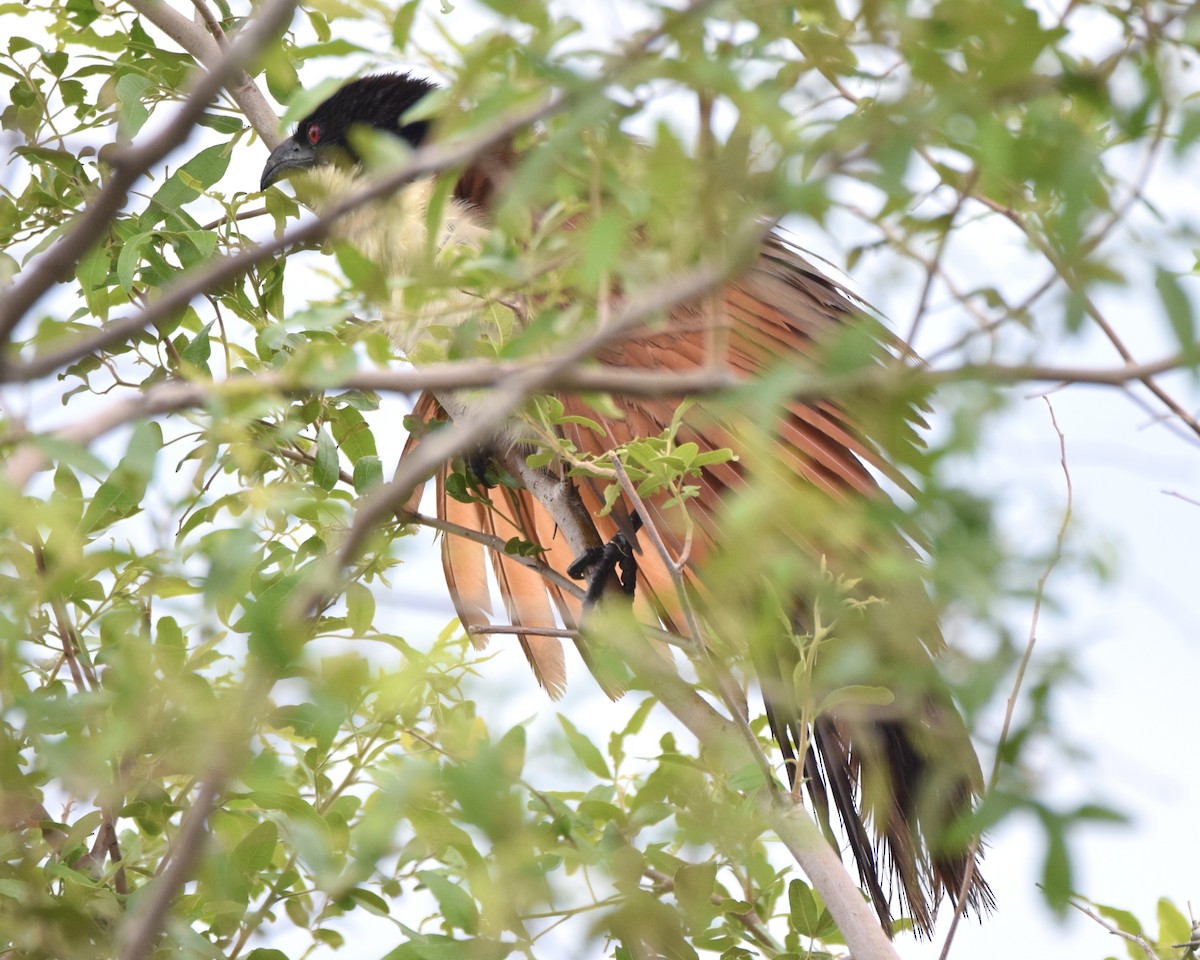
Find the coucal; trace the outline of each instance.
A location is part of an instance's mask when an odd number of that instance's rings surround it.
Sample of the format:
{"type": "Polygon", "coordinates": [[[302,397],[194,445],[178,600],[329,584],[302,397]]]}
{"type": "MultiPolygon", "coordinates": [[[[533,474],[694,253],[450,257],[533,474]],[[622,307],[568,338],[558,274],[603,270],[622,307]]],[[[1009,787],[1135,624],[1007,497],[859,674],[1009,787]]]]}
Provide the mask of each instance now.
{"type": "MultiPolygon", "coordinates": [[[[978,915],[994,907],[993,894],[978,870],[977,845],[944,839],[952,822],[969,813],[983,785],[979,764],[963,721],[931,663],[943,645],[934,615],[895,615],[904,608],[933,610],[920,584],[892,612],[867,614],[866,658],[876,660],[894,687],[888,696],[849,697],[815,716],[803,708],[794,683],[802,653],[794,636],[810,629],[817,603],[801,585],[785,600],[794,629],[746,644],[764,697],[766,715],[796,791],[801,784],[828,834],[831,806],[837,811],[864,885],[884,926],[891,929],[890,888],[920,934],[931,935],[936,903],[948,893],[978,915]],[[906,690],[906,676],[922,678],[906,690]]],[[[751,265],[712,296],[675,307],[662,325],[641,328],[594,358],[603,366],[686,371],[710,363],[713,303],[728,331],[721,357],[731,374],[748,380],[783,359],[809,364],[848,323],[869,323],[842,288],[814,268],[777,231],[769,231],[751,265]]],[[[435,85],[409,74],[367,76],[348,83],[313,110],[271,154],[262,173],[261,188],[303,171],[317,208],[351,188],[363,172],[351,134],[356,126],[393,133],[415,149],[430,135],[430,122],[405,117],[435,85]]],[[[489,229],[490,211],[519,158],[505,145],[486,152],[459,175],[430,237],[431,180],[419,181],[342,219],[334,231],[398,279],[440,251],[477,249],[489,229]]],[[[789,402],[773,428],[772,463],[797,494],[824,511],[846,510],[884,498],[871,468],[899,477],[846,412],[831,402],[789,402]]],[[[464,628],[489,623],[488,558],[512,623],[525,627],[579,624],[580,602],[532,568],[466,537],[445,535],[442,548],[445,579],[464,628]]],[[[457,499],[448,489],[449,463],[437,474],[437,508],[443,520],[508,541],[514,536],[538,546],[545,565],[564,574],[578,558],[568,554],[547,512],[529,490],[477,482],[474,497],[457,499]]],[[[671,426],[678,405],[670,400],[615,397],[603,412],[563,393],[564,410],[599,423],[603,436],[569,422],[561,431],[583,452],[599,455],[636,438],[657,437],[671,426]]],[[[438,355],[431,329],[448,330],[480,313],[480,300],[452,291],[433,304],[414,304],[397,293],[383,315],[400,352],[417,361],[438,355]]],[[[704,470],[688,509],[694,523],[688,577],[721,551],[721,507],[746,484],[742,464],[721,461],[704,470]]],[[[669,630],[688,635],[668,570],[652,550],[639,557],[637,592],[669,630]]],[[[739,428],[698,406],[686,416],[677,438],[704,450],[739,449],[739,428]]],[[[561,643],[554,637],[527,635],[520,638],[537,680],[555,697],[566,680],[561,643]]],[[[603,493],[597,483],[582,477],[576,484],[602,535],[619,542],[636,534],[628,504],[603,514],[603,493]]],[[[811,682],[821,683],[822,661],[836,664],[837,684],[874,691],[880,672],[854,673],[855,655],[820,652],[811,682]]],[[[662,495],[646,500],[646,518],[678,552],[683,542],[662,495]]],[[[427,394],[418,401],[416,415],[421,421],[443,420],[454,413],[427,394]]],[[[822,567],[838,535],[809,544],[812,568],[822,567]]],[[[497,444],[520,445],[519,423],[497,444]]],[[[874,332],[879,345],[888,343],[881,326],[874,332]]],[[[469,473],[486,474],[476,457],[469,473]]]]}

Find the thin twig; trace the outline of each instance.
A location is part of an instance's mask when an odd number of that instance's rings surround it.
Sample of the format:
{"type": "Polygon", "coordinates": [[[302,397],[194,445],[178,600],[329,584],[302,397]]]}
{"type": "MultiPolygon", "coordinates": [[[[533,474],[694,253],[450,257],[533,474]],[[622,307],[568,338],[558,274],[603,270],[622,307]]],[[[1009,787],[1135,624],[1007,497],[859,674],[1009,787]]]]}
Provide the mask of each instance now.
{"type": "Polygon", "coordinates": [[[977,170],[969,173],[966,188],[957,191],[955,203],[946,216],[946,222],[939,237],[932,255],[926,265],[925,276],[911,323],[904,341],[910,349],[915,351],[915,340],[927,311],[929,299],[936,276],[944,273],[943,260],[950,236],[967,197],[978,177],[977,170]]]}
{"type": "MultiPolygon", "coordinates": [[[[1052,403],[1048,397],[1043,396],[1058,441],[1061,467],[1065,481],[1066,501],[1054,548],[1037,582],[1026,646],[1018,666],[1010,695],[1007,701],[1004,719],[987,788],[989,792],[995,789],[1021,688],[1037,641],[1037,629],[1048,580],[1063,556],[1066,536],[1073,509],[1073,486],[1067,458],[1065,436],[1058,423],[1052,403]]],[[[958,927],[969,906],[968,894],[975,874],[979,839],[975,837],[969,848],[966,868],[956,899],[956,909],[938,960],[946,960],[958,927]]]]}
{"type": "Polygon", "coordinates": [[[1200,500],[1195,499],[1180,492],[1172,490],[1162,490],[1161,492],[1166,495],[1176,498],[1195,506],[1200,506],[1200,500]]]}
{"type": "Polygon", "coordinates": [[[227,43],[226,35],[220,23],[204,0],[191,0],[199,20],[204,23],[219,48],[224,48],[227,43]]]}
{"type": "Polygon", "coordinates": [[[512,635],[554,637],[574,640],[579,638],[579,631],[561,628],[543,627],[532,627],[515,624],[505,624],[503,625],[482,625],[468,627],[466,631],[468,635],[488,636],[493,635],[512,635]]]}
{"type": "MultiPolygon", "coordinates": [[[[581,361],[560,365],[538,360],[504,364],[475,361],[437,365],[413,370],[360,371],[328,387],[412,393],[431,388],[437,393],[475,387],[498,387],[532,377],[540,391],[607,392],[636,396],[698,395],[728,388],[736,381],[719,372],[699,370],[675,375],[660,371],[577,366],[581,361]]],[[[1152,362],[1104,369],[1043,366],[1035,364],[970,364],[938,370],[895,364],[868,368],[850,375],[807,375],[792,386],[790,393],[795,400],[826,399],[857,390],[905,390],[918,383],[930,390],[947,383],[977,381],[999,384],[1026,382],[1118,386],[1193,365],[1193,357],[1177,353],[1152,362]]],[[[308,393],[313,388],[300,385],[282,373],[261,373],[252,378],[233,377],[221,383],[171,381],[154,387],[139,397],[122,401],[87,420],[51,433],[54,438],[84,445],[130,421],[203,404],[222,390],[258,390],[294,394],[308,393]]],[[[48,462],[31,437],[24,433],[6,439],[24,444],[8,458],[6,473],[10,482],[19,487],[48,462]]],[[[615,332],[605,342],[619,337],[615,332]]]]}
{"type": "Polygon", "coordinates": [[[1133,934],[1120,929],[1115,923],[1103,917],[1089,907],[1085,906],[1074,900],[1070,900],[1070,905],[1077,910],[1094,921],[1113,935],[1135,944],[1143,951],[1150,960],[1161,960],[1152,946],[1145,938],[1138,934],[1133,934]]]}
{"type": "Polygon", "coordinates": [[[265,215],[269,212],[265,206],[247,210],[243,210],[233,215],[225,214],[199,227],[203,231],[210,231],[229,223],[243,221],[265,215]]]}

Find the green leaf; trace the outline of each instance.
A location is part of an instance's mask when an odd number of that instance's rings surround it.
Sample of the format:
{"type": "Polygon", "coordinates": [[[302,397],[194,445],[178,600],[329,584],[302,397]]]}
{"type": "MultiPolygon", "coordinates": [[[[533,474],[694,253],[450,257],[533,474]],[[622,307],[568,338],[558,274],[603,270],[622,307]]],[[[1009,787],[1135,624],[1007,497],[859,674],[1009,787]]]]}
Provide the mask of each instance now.
{"type": "Polygon", "coordinates": [[[117,80],[115,89],[120,106],[119,123],[125,136],[131,138],[138,133],[149,117],[149,112],[142,101],[142,95],[152,83],[148,78],[136,73],[126,73],[117,80]]]}
{"type": "Polygon", "coordinates": [[[211,346],[210,331],[215,321],[209,321],[201,330],[180,352],[181,359],[208,372],[207,362],[211,356],[211,346]]]}
{"type": "Polygon", "coordinates": [[[576,756],[587,770],[605,779],[611,779],[611,774],[601,751],[563,715],[559,714],[558,719],[567,737],[569,745],[576,756]]]}
{"type": "Polygon", "coordinates": [[[730,775],[727,781],[729,788],[741,792],[747,792],[759,789],[766,783],[761,767],[756,763],[752,762],[745,765],[730,775]]]}
{"type": "Polygon", "coordinates": [[[378,456],[369,455],[360,457],[354,465],[353,474],[353,483],[355,491],[359,494],[363,494],[384,482],[382,463],[378,456]]]}
{"type": "Polygon", "coordinates": [[[719,907],[713,902],[713,895],[716,890],[716,874],[717,866],[714,862],[696,865],[685,865],[676,871],[674,877],[674,892],[690,932],[697,933],[705,930],[719,911],[719,907]]]}
{"type": "Polygon", "coordinates": [[[616,259],[625,237],[626,227],[622,217],[613,210],[606,210],[593,220],[587,231],[582,268],[583,282],[589,286],[595,285],[603,274],[614,268],[616,259]]]}
{"type": "Polygon", "coordinates": [[[792,879],[788,885],[789,912],[792,926],[800,936],[816,937],[821,921],[821,911],[810,887],[804,882],[798,879],[792,879]]]}
{"type": "Polygon", "coordinates": [[[385,955],[381,960],[504,960],[518,945],[482,938],[467,940],[458,940],[448,936],[421,934],[402,926],[403,930],[410,936],[410,941],[385,955]]]}
{"type": "Polygon", "coordinates": [[[245,874],[257,874],[267,869],[271,864],[278,841],[278,829],[274,821],[266,820],[257,825],[242,840],[233,851],[233,860],[245,874]]]}
{"type": "Polygon", "coordinates": [[[1097,910],[1101,915],[1113,921],[1122,932],[1135,936],[1143,936],[1144,932],[1141,923],[1133,913],[1127,910],[1101,904],[1093,903],[1097,910]]]}
{"type": "Polygon", "coordinates": [[[388,289],[387,276],[378,263],[366,256],[357,248],[347,243],[334,243],[334,253],[338,263],[347,279],[356,291],[373,300],[382,300],[386,298],[388,289]]]}
{"type": "Polygon", "coordinates": [[[1055,818],[1043,817],[1047,834],[1047,848],[1043,865],[1042,880],[1043,889],[1048,905],[1060,915],[1064,914],[1069,904],[1072,890],[1070,861],[1062,822],[1055,818]]]}
{"type": "Polygon", "coordinates": [[[416,875],[437,900],[442,917],[449,928],[456,928],[470,934],[477,933],[479,924],[479,914],[474,900],[464,888],[441,873],[429,870],[417,871],[416,875]]]}
{"type": "Polygon", "coordinates": [[[154,239],[154,233],[146,232],[138,235],[123,244],[117,258],[117,277],[122,287],[127,293],[132,291],[137,269],[142,261],[142,249],[154,239]]]}
{"type": "Polygon", "coordinates": [[[347,623],[354,635],[361,636],[370,630],[373,623],[376,605],[374,596],[370,589],[360,582],[353,582],[347,587],[345,595],[347,610],[347,623]]]}
{"type": "Polygon", "coordinates": [[[895,695],[887,688],[867,685],[848,685],[831,691],[822,699],[815,712],[815,717],[832,711],[845,704],[865,706],[888,706],[894,702],[895,695]]]}
{"type": "Polygon", "coordinates": [[[367,456],[377,456],[378,452],[374,437],[367,423],[359,411],[349,406],[340,406],[333,415],[330,423],[334,437],[341,451],[353,465],[362,457],[367,456]]]}
{"type": "Polygon", "coordinates": [[[509,729],[495,746],[497,758],[500,762],[505,776],[514,780],[521,776],[525,761],[526,739],[526,732],[524,726],[518,725],[509,729]]]}
{"type": "Polygon", "coordinates": [[[370,912],[380,916],[390,916],[390,908],[387,901],[374,892],[361,887],[356,887],[347,892],[347,896],[363,906],[370,912]]]}
{"type": "Polygon", "coordinates": [[[107,293],[108,277],[111,266],[112,249],[108,243],[98,243],[89,250],[80,261],[76,271],[77,278],[90,310],[102,319],[107,316],[108,298],[107,293]]]}
{"type": "Polygon", "coordinates": [[[215,184],[226,174],[231,157],[230,144],[219,144],[202,150],[180,167],[179,171],[193,178],[205,189],[215,184]]]}
{"type": "Polygon", "coordinates": [[[83,533],[93,533],[118,520],[139,511],[149,482],[152,476],[158,453],[164,443],[159,425],[152,422],[141,422],[134,429],[126,455],[99,488],[88,506],[80,525],[83,533]]]}
{"type": "Polygon", "coordinates": [[[1198,349],[1193,311],[1189,299],[1181,287],[1175,274],[1159,266],[1156,270],[1155,284],[1166,314],[1181,350],[1186,353],[1195,356],[1198,349]]]}
{"type": "Polygon", "coordinates": [[[407,46],[409,37],[420,0],[407,0],[398,10],[392,21],[392,42],[396,50],[403,52],[407,46]]]}
{"type": "Polygon", "coordinates": [[[313,480],[318,486],[327,491],[332,490],[339,480],[339,461],[337,448],[333,439],[323,425],[318,431],[318,438],[313,469],[313,480]]]}
{"type": "Polygon", "coordinates": [[[165,217],[179,213],[184,205],[196,199],[202,190],[217,182],[227,170],[231,155],[231,143],[222,143],[202,150],[185,163],[161,185],[152,198],[153,213],[149,209],[143,222],[161,222],[165,217]]]}
{"type": "Polygon", "coordinates": [[[1164,897],[1159,899],[1157,905],[1157,916],[1159,927],[1157,942],[1161,945],[1185,944],[1191,940],[1191,923],[1171,901],[1164,897]]]}

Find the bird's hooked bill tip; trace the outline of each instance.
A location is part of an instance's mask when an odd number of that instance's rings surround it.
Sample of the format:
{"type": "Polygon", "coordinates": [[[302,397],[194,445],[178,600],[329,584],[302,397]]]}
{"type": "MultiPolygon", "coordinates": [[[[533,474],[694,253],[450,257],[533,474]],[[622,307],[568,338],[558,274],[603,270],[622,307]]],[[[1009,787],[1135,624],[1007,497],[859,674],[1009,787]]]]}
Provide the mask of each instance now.
{"type": "Polygon", "coordinates": [[[310,168],[315,162],[315,151],[311,146],[299,142],[293,138],[288,138],[279,144],[270,154],[263,169],[260,181],[260,191],[265,191],[270,185],[286,176],[292,170],[310,168]]]}

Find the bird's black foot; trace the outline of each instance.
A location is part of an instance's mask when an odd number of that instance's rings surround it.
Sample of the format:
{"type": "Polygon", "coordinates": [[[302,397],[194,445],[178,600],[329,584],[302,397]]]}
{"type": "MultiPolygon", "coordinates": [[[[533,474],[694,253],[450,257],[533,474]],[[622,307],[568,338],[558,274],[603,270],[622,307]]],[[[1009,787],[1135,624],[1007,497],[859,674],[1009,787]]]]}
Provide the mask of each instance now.
{"type": "Polygon", "coordinates": [[[588,549],[567,568],[568,575],[574,579],[588,581],[584,601],[585,609],[594,606],[604,594],[612,580],[626,597],[632,598],[636,592],[637,574],[637,563],[634,551],[636,544],[636,534],[642,525],[640,516],[636,513],[631,517],[630,528],[635,539],[633,543],[620,531],[609,541],[602,546],[588,549]]]}
{"type": "Polygon", "coordinates": [[[465,466],[467,471],[468,479],[474,481],[474,485],[489,490],[499,484],[499,469],[494,458],[495,454],[493,448],[488,444],[479,444],[464,455],[465,466]]]}

